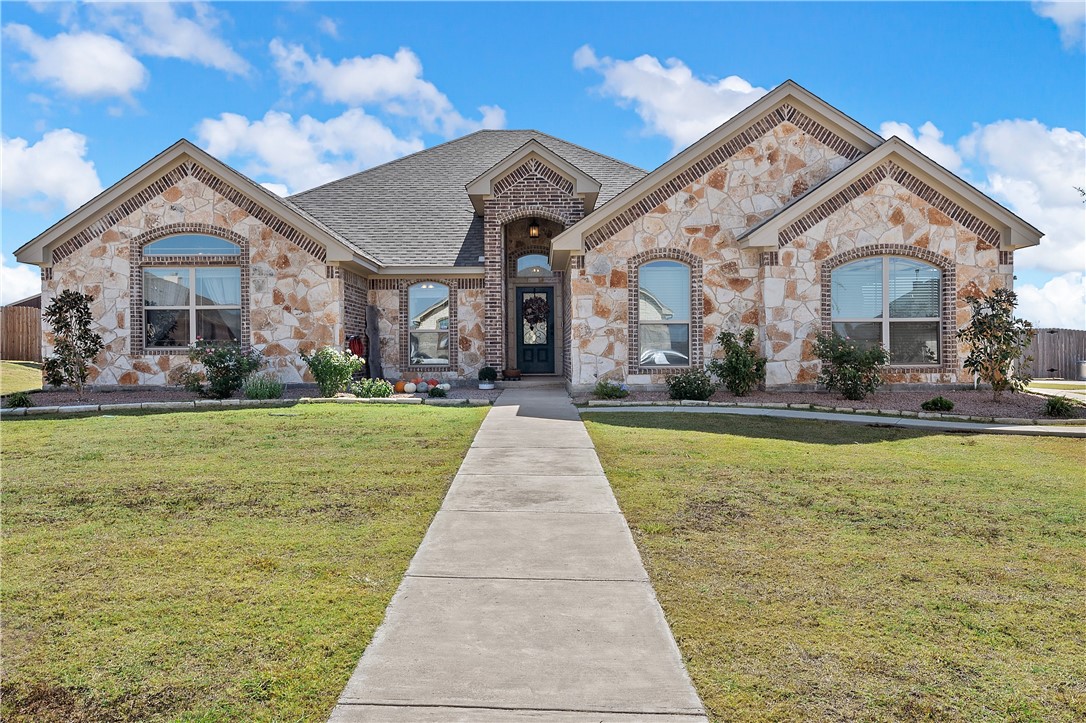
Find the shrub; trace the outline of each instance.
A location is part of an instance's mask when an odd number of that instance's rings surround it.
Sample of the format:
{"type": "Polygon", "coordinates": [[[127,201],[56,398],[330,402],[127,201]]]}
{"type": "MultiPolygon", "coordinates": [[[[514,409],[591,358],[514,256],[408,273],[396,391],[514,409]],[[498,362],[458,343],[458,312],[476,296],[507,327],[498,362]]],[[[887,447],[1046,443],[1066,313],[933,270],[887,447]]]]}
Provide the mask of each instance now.
{"type": "Polygon", "coordinates": [[[1075,417],[1074,406],[1067,398],[1058,396],[1053,396],[1046,399],[1043,410],[1043,414],[1048,417],[1066,419],[1075,417]]]}
{"type": "Polygon", "coordinates": [[[348,387],[348,391],[355,396],[361,398],[381,398],[390,397],[393,393],[393,385],[389,382],[383,379],[362,379],[356,382],[352,382],[348,387]]]}
{"type": "Polygon", "coordinates": [[[437,387],[433,387],[429,389],[429,396],[432,398],[443,398],[447,397],[447,390],[437,387]]]}
{"type": "Polygon", "coordinates": [[[497,380],[497,370],[489,365],[479,370],[478,375],[479,381],[492,383],[497,380]]]}
{"type": "Polygon", "coordinates": [[[1031,323],[1013,316],[1018,297],[1011,289],[998,288],[989,295],[970,295],[965,297],[972,314],[969,324],[958,332],[957,337],[969,344],[970,350],[962,366],[972,371],[983,381],[991,385],[994,397],[998,398],[1003,391],[1020,392],[1030,383],[1031,377],[1027,369],[1033,357],[1027,357],[1018,363],[1035,334],[1031,323]]]}
{"type": "Polygon", "coordinates": [[[63,290],[51,301],[42,313],[42,318],[50,325],[53,335],[53,355],[46,359],[43,365],[44,378],[52,385],[58,387],[67,384],[74,388],[79,399],[83,399],[85,386],[89,373],[89,364],[103,348],[103,338],[90,328],[92,321],[90,307],[93,297],[73,290],[63,290]]]}
{"type": "Polygon", "coordinates": [[[18,391],[7,396],[4,401],[5,405],[10,408],[31,407],[35,405],[29,393],[25,391],[18,391]]]}
{"type": "Polygon", "coordinates": [[[710,371],[721,380],[725,387],[736,396],[744,396],[765,381],[766,358],[759,356],[754,344],[756,333],[753,328],[748,328],[738,335],[729,331],[722,331],[716,338],[724,352],[724,358],[711,360],[708,366],[710,371]]]}
{"type": "Polygon", "coordinates": [[[259,376],[251,376],[245,383],[243,387],[244,396],[249,399],[256,399],[261,400],[282,398],[284,391],[284,384],[277,379],[269,375],[261,375],[259,376]]]}
{"type": "Polygon", "coordinates": [[[594,391],[594,395],[601,399],[620,399],[629,396],[629,387],[625,384],[619,384],[607,379],[599,379],[595,387],[594,391]]]}
{"type": "MultiPolygon", "coordinates": [[[[189,349],[189,360],[204,366],[207,385],[200,383],[195,390],[202,395],[217,399],[224,399],[230,397],[243,386],[248,378],[259,369],[263,361],[262,357],[256,349],[243,350],[239,343],[198,339],[189,349]]],[[[186,388],[198,384],[191,376],[186,379],[186,388]]]]}
{"type": "Polygon", "coordinates": [[[669,376],[666,381],[671,399],[683,400],[697,400],[704,401],[709,399],[716,390],[716,386],[707,371],[699,368],[680,372],[669,376]]]}
{"type": "Polygon", "coordinates": [[[861,400],[874,391],[883,383],[883,371],[889,360],[889,356],[885,349],[878,345],[863,349],[850,339],[841,337],[836,334],[827,335],[819,334],[816,341],[816,352],[822,363],[818,381],[831,390],[839,391],[844,398],[851,400],[861,400]]]}
{"type": "Polygon", "coordinates": [[[321,395],[325,397],[332,397],[341,391],[345,390],[353,374],[362,370],[364,363],[363,359],[348,352],[344,352],[330,346],[326,346],[308,355],[302,351],[301,356],[308,366],[311,373],[319,387],[321,395]]]}
{"type": "Polygon", "coordinates": [[[954,403],[950,400],[942,396],[938,396],[924,402],[920,406],[924,411],[935,412],[944,412],[951,411],[954,407],[954,403]]]}

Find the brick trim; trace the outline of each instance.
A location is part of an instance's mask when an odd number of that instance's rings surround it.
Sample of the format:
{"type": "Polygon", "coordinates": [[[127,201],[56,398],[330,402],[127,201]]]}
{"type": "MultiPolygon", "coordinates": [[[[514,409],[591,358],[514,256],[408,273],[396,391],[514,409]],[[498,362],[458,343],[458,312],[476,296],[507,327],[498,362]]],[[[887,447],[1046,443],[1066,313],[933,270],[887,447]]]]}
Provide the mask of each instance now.
{"type": "Polygon", "coordinates": [[[549,255],[551,246],[542,244],[531,244],[507,252],[506,257],[506,273],[508,278],[517,278],[516,273],[516,262],[523,256],[534,254],[538,254],[549,255]]]}
{"type": "Polygon", "coordinates": [[[759,256],[760,265],[763,267],[771,267],[779,265],[779,257],[778,252],[774,251],[772,252],[762,252],[759,256]]]}
{"type": "Polygon", "coordinates": [[[522,206],[506,213],[500,216],[497,221],[503,227],[511,222],[525,218],[543,218],[567,226],[571,223],[567,215],[553,209],[541,206],[522,206]]]}
{"type": "Polygon", "coordinates": [[[244,350],[251,348],[250,289],[250,251],[248,239],[232,231],[208,224],[190,223],[178,223],[149,230],[129,240],[130,294],[130,322],[129,353],[135,355],[187,355],[187,347],[152,348],[146,347],[144,313],[143,270],[149,268],[160,268],[204,266],[240,267],[241,345],[244,350]],[[221,238],[238,245],[240,249],[240,255],[167,256],[163,255],[144,256],[143,248],[148,244],[166,237],[183,233],[197,233],[221,238]]]}
{"type": "Polygon", "coordinates": [[[865,258],[887,256],[907,257],[929,263],[939,268],[941,273],[940,288],[941,305],[940,322],[940,363],[933,365],[904,366],[892,365],[891,370],[902,373],[955,373],[958,369],[958,352],[956,334],[957,325],[956,310],[957,299],[956,268],[954,260],[926,249],[896,244],[872,244],[836,254],[824,260],[820,265],[821,293],[821,327],[824,334],[832,333],[832,271],[845,264],[865,258]]]}
{"type": "Polygon", "coordinates": [[[532,175],[538,175],[566,194],[572,196],[575,188],[574,183],[569,180],[545,163],[535,158],[530,158],[494,183],[492,187],[492,195],[497,196],[502,195],[519,182],[532,175]]]}
{"type": "Polygon", "coordinates": [[[457,297],[458,279],[424,278],[397,279],[399,292],[399,337],[401,365],[405,372],[454,372],[458,370],[458,301],[457,297]],[[410,364],[409,321],[409,290],[411,286],[426,282],[443,284],[449,289],[449,363],[445,365],[414,365],[410,364]]]}
{"type": "Polygon", "coordinates": [[[309,253],[322,262],[326,260],[325,250],[321,245],[294,227],[262,207],[202,166],[192,161],[186,161],[176,166],[131,195],[52,250],[52,263],[57,263],[102,234],[161,194],[187,177],[200,181],[237,207],[247,212],[266,226],[309,253]]]}
{"type": "Polygon", "coordinates": [[[640,367],[639,327],[639,270],[641,266],[654,261],[667,260],[678,261],[690,267],[691,286],[690,291],[691,304],[689,337],[690,347],[690,368],[702,367],[704,298],[703,293],[703,263],[700,257],[681,249],[659,248],[645,251],[629,259],[627,272],[628,304],[628,362],[629,374],[663,374],[669,369],[658,367],[640,367]]]}
{"type": "Polygon", "coordinates": [[[42,282],[47,282],[53,280],[53,269],[50,265],[49,267],[41,267],[41,278],[42,282]]]}
{"type": "Polygon", "coordinates": [[[783,123],[791,123],[849,160],[856,160],[864,154],[861,150],[843,139],[815,120],[790,105],[785,103],[752,123],[729,140],[692,163],[683,170],[660,184],[647,194],[616,215],[604,225],[584,238],[586,250],[590,250],[650,212],[679,191],[730,159],[759,138],[764,136],[783,123]]]}
{"type": "Polygon", "coordinates": [[[998,261],[1000,265],[1013,265],[1013,251],[1009,251],[999,250],[999,257],[998,261]]]}
{"type": "Polygon", "coordinates": [[[969,230],[977,235],[981,242],[977,248],[997,248],[1000,241],[1000,232],[981,220],[907,171],[891,161],[886,161],[854,181],[846,187],[778,232],[778,246],[783,247],[807,231],[874,187],[884,179],[889,178],[969,230]]]}

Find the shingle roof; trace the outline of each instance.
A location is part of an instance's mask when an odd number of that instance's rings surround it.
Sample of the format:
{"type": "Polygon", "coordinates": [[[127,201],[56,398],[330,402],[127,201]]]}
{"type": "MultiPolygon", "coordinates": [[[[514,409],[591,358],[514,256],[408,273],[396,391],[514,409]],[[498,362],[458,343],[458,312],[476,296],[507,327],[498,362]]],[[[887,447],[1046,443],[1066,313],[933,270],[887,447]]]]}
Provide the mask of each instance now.
{"type": "Polygon", "coordinates": [[[484,130],[289,197],[288,201],[314,218],[358,250],[386,265],[451,266],[478,266],[483,250],[483,220],[476,216],[464,186],[530,140],[536,140],[602,184],[597,205],[604,203],[647,174],[644,170],[534,130],[484,130]]]}

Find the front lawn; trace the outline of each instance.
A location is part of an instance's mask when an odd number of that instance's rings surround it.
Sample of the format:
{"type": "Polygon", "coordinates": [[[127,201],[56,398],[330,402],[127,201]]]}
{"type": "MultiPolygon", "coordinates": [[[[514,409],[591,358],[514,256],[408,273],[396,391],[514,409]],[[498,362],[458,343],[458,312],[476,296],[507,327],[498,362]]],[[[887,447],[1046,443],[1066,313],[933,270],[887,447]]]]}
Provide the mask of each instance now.
{"type": "Polygon", "coordinates": [[[33,362],[13,361],[0,361],[0,396],[22,391],[40,390],[43,384],[42,379],[41,364],[33,362]]]}
{"type": "Polygon", "coordinates": [[[586,415],[587,424],[695,684],[714,720],[860,720],[1069,721],[1086,719],[1086,485],[1083,440],[935,434],[828,423],[719,415],[602,413],[586,415]]]}
{"type": "Polygon", "coordinates": [[[1,584],[3,644],[2,716],[5,721],[224,720],[325,720],[377,625],[487,410],[470,408],[313,405],[300,407],[151,415],[16,419],[3,422],[3,575],[1,584]]]}

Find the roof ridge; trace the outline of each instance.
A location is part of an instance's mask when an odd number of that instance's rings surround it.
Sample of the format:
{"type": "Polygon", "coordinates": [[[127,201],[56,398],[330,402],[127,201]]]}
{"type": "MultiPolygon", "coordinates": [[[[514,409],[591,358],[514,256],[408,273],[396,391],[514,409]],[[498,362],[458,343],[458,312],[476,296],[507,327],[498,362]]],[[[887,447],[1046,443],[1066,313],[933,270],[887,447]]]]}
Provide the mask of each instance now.
{"type": "Polygon", "coordinates": [[[464,135],[435,145],[426,147],[414,152],[359,171],[305,190],[287,197],[289,199],[295,198],[340,182],[405,161],[414,157],[467,139],[474,136],[494,129],[480,129],[464,135]]]}

